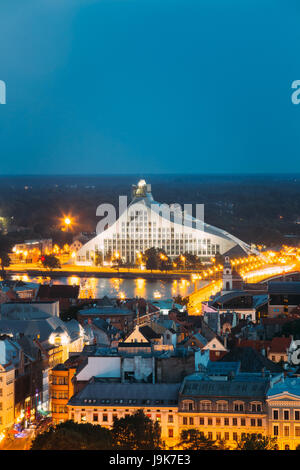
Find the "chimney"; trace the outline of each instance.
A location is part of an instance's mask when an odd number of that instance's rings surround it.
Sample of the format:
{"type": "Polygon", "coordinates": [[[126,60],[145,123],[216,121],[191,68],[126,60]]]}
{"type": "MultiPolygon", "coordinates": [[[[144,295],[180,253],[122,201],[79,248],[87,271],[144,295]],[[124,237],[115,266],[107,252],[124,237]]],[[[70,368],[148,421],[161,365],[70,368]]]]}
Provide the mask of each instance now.
{"type": "Polygon", "coordinates": [[[228,381],[232,381],[234,377],[234,371],[229,371],[228,376],[228,381]]]}

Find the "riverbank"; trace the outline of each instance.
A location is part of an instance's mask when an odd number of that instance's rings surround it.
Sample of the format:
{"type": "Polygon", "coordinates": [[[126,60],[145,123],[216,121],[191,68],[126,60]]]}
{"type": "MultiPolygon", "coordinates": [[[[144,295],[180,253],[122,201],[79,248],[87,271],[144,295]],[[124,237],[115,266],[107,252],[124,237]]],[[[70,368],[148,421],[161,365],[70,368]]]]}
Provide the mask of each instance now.
{"type": "Polygon", "coordinates": [[[30,265],[23,264],[21,265],[12,265],[6,269],[7,273],[10,275],[26,274],[35,277],[46,276],[54,279],[62,277],[67,277],[71,275],[83,278],[93,277],[94,278],[110,278],[131,279],[135,279],[139,278],[147,280],[164,280],[168,281],[184,279],[191,280],[194,273],[188,272],[173,272],[151,271],[135,269],[127,269],[122,268],[118,269],[75,266],[65,266],[60,269],[48,270],[43,268],[30,265]]]}

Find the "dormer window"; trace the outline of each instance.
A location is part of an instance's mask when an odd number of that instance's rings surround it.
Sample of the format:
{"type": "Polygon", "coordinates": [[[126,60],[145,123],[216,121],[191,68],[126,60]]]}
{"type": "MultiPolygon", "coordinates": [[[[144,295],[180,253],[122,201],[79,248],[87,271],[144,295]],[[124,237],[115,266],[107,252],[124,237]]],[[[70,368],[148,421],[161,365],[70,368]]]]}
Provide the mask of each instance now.
{"type": "Polygon", "coordinates": [[[235,402],[234,403],[234,411],[238,412],[239,411],[244,411],[244,403],[239,401],[235,402]]]}
{"type": "Polygon", "coordinates": [[[262,410],[262,406],[260,402],[254,402],[250,404],[251,408],[251,411],[254,412],[261,412],[262,410]]]}
{"type": "Polygon", "coordinates": [[[204,400],[200,402],[200,409],[206,411],[211,411],[212,407],[212,403],[210,401],[204,400]]]}

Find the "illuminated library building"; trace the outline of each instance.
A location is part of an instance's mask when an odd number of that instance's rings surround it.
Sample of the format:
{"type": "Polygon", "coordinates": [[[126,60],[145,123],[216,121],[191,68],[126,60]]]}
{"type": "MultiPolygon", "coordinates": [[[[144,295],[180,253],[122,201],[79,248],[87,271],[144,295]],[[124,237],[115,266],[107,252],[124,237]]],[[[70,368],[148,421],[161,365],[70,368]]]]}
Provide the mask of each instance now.
{"type": "Polygon", "coordinates": [[[93,265],[96,252],[101,253],[104,259],[110,255],[117,254],[124,262],[133,263],[137,262],[137,255],[152,247],[163,250],[172,259],[183,253],[190,253],[198,256],[205,261],[217,254],[226,254],[235,247],[239,247],[245,254],[251,251],[250,246],[222,229],[209,225],[193,217],[179,207],[166,209],[167,205],[156,202],[153,198],[151,191],[151,185],[142,180],[136,185],[132,186],[132,200],[127,208],[114,223],[87,243],[78,251],[76,261],[79,265],[93,265]]]}

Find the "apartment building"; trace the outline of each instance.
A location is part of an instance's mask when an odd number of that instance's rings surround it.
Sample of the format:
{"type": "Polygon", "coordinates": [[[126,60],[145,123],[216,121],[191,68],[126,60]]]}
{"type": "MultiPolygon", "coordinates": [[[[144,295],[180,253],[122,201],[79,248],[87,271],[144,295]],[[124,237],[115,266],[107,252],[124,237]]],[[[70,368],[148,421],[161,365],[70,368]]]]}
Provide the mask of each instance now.
{"type": "Polygon", "coordinates": [[[50,377],[50,395],[52,418],[53,424],[58,424],[67,420],[68,418],[68,411],[67,404],[69,400],[74,394],[74,385],[73,380],[77,367],[80,362],[80,356],[72,356],[63,364],[58,364],[51,370],[50,377]]]}
{"type": "Polygon", "coordinates": [[[300,377],[290,377],[286,378],[269,390],[267,397],[268,413],[268,434],[273,437],[277,438],[278,446],[278,450],[295,450],[300,444],[300,377]]]}
{"type": "Polygon", "coordinates": [[[20,347],[5,335],[0,337],[0,434],[4,431],[12,427],[14,423],[15,388],[15,372],[18,367],[19,359],[19,353],[20,347]]]}
{"type": "Polygon", "coordinates": [[[67,406],[68,410],[69,418],[78,423],[89,423],[110,428],[112,427],[114,418],[122,418],[134,413],[141,408],[147,416],[160,424],[162,440],[168,447],[172,447],[176,445],[179,439],[178,430],[178,415],[177,411],[178,407],[178,393],[181,384],[157,384],[135,383],[130,384],[105,382],[100,378],[93,377],[87,385],[79,392],[70,399],[67,406]]]}

